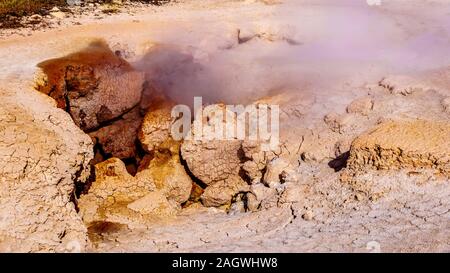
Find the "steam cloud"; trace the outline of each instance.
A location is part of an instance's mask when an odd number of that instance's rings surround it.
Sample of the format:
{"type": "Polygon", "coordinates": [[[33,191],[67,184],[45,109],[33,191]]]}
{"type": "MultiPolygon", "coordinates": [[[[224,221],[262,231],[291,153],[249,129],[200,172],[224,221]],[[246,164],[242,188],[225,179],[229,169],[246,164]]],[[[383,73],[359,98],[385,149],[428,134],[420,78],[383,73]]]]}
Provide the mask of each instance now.
{"type": "Polygon", "coordinates": [[[187,27],[182,25],[162,35],[153,37],[161,43],[134,64],[138,68],[147,71],[148,79],[175,100],[182,103],[191,104],[194,96],[202,96],[205,102],[245,103],[275,92],[290,90],[298,91],[313,90],[326,95],[337,81],[375,81],[389,73],[406,73],[448,65],[444,56],[450,56],[450,18],[439,13],[439,7],[423,12],[408,7],[406,1],[397,1],[391,4],[386,1],[380,6],[370,6],[363,0],[328,1],[324,0],[314,1],[284,0],[282,5],[268,5],[271,16],[239,18],[229,15],[226,22],[218,20],[212,21],[193,20],[187,27]]]}

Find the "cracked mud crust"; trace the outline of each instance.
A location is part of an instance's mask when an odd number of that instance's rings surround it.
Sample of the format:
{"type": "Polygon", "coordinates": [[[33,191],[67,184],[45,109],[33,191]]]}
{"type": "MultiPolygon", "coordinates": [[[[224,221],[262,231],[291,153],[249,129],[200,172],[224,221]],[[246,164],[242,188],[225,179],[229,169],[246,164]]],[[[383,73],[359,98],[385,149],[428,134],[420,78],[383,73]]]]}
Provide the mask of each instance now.
{"type": "MultiPolygon", "coordinates": [[[[20,29],[13,35],[2,30],[0,47],[0,252],[370,252],[376,244],[382,252],[450,252],[450,247],[450,109],[450,64],[443,56],[449,56],[448,2],[435,0],[411,0],[407,6],[396,0],[375,8],[359,4],[342,5],[330,0],[321,0],[320,6],[307,0],[262,1],[191,0],[160,7],[139,7],[131,14],[121,13],[98,19],[82,16],[65,20],[53,29],[30,30],[20,29]],[[201,95],[211,108],[222,108],[226,103],[280,105],[280,146],[274,151],[262,151],[258,142],[236,140],[228,141],[174,141],[169,134],[172,106],[179,103],[190,105],[193,95],[201,95]],[[341,19],[351,17],[364,23],[347,25],[341,19]],[[429,54],[420,54],[423,44],[433,47],[429,54]],[[350,50],[355,43],[365,50],[350,50]],[[373,27],[368,38],[366,27],[373,27]],[[330,30],[327,19],[335,23],[330,30]]],[[[196,120],[208,124],[211,119],[196,120]]]]}
{"type": "Polygon", "coordinates": [[[418,120],[416,121],[394,122],[384,123],[367,133],[354,140],[350,152],[350,156],[348,164],[351,168],[363,168],[366,166],[372,166],[378,169],[394,169],[411,167],[416,168],[433,168],[445,175],[449,176],[450,166],[450,147],[449,143],[450,135],[450,122],[439,122],[418,120]]]}

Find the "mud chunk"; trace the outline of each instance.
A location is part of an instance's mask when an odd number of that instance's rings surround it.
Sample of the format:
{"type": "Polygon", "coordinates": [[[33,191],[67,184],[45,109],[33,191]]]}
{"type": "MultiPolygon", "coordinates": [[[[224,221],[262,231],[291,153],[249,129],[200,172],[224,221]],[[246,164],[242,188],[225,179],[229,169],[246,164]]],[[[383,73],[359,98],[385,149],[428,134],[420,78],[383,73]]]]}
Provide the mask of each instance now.
{"type": "Polygon", "coordinates": [[[411,94],[415,92],[422,91],[429,89],[429,88],[412,77],[408,76],[400,75],[391,76],[383,79],[379,82],[379,85],[387,90],[392,94],[400,94],[405,96],[411,94]]]}
{"type": "Polygon", "coordinates": [[[303,137],[304,141],[302,142],[300,153],[301,151],[300,158],[301,160],[308,163],[329,161],[335,157],[335,143],[339,140],[338,135],[331,131],[327,128],[318,128],[320,129],[308,131],[303,137]]]}
{"type": "Polygon", "coordinates": [[[247,161],[243,162],[242,169],[250,181],[251,184],[256,184],[261,182],[266,168],[267,164],[277,156],[271,152],[262,151],[260,144],[262,144],[257,141],[253,141],[245,140],[242,144],[242,151],[247,161]]]}
{"type": "Polygon", "coordinates": [[[348,132],[352,130],[352,126],[355,122],[355,118],[353,114],[338,114],[333,112],[328,114],[324,117],[324,121],[328,126],[331,131],[342,134],[348,132]]]}
{"type": "Polygon", "coordinates": [[[144,215],[149,214],[154,214],[161,215],[170,214],[174,211],[172,206],[164,195],[159,191],[154,191],[149,193],[143,197],[127,205],[127,209],[128,208],[136,212],[144,215]]]}
{"type": "MultiPolygon", "coordinates": [[[[234,200],[231,199],[236,195],[249,190],[249,184],[256,184],[260,183],[264,175],[264,171],[268,162],[275,157],[272,151],[265,151],[262,148],[262,142],[245,139],[240,139],[233,134],[234,128],[229,121],[236,121],[237,117],[222,104],[209,105],[203,112],[205,116],[196,118],[191,129],[193,134],[191,139],[187,139],[183,142],[181,152],[182,156],[193,175],[200,180],[207,186],[201,197],[202,203],[206,206],[218,206],[227,205],[234,200]],[[203,131],[198,131],[196,126],[201,122],[203,131]],[[221,115],[216,114],[221,111],[221,115]]],[[[283,167],[279,164],[282,160],[275,162],[266,176],[267,183],[274,187],[280,183],[280,175],[283,167]]]]}
{"type": "Polygon", "coordinates": [[[0,252],[6,251],[23,252],[66,252],[71,251],[80,252],[84,251],[87,245],[87,230],[76,211],[72,198],[74,193],[75,182],[85,182],[89,175],[89,161],[93,158],[92,143],[88,136],[76,127],[66,113],[57,109],[43,95],[29,91],[26,96],[12,96],[2,95],[0,102],[0,231],[0,252]]]}
{"type": "Polygon", "coordinates": [[[355,113],[360,114],[364,116],[367,116],[373,108],[373,101],[371,98],[367,97],[362,97],[364,98],[360,98],[356,99],[349,104],[347,108],[347,113],[355,113]]]}
{"type": "Polygon", "coordinates": [[[41,79],[36,83],[38,90],[54,98],[57,102],[58,107],[62,108],[69,112],[76,124],[85,131],[95,129],[105,122],[118,117],[125,113],[139,103],[144,81],[144,74],[136,71],[123,59],[115,55],[105,43],[98,40],[82,51],[61,58],[49,60],[38,64],[45,78],[41,79]]]}
{"type": "Polygon", "coordinates": [[[233,176],[225,180],[220,181],[214,184],[207,187],[201,197],[201,201],[204,206],[211,207],[219,207],[225,205],[229,206],[231,203],[233,198],[239,193],[248,191],[249,187],[247,183],[239,177],[233,176]]]}
{"type": "Polygon", "coordinates": [[[181,148],[181,154],[189,169],[195,177],[201,180],[207,186],[201,198],[204,205],[209,206],[219,206],[230,203],[233,196],[243,189],[247,184],[241,176],[242,165],[245,160],[242,148],[242,140],[231,138],[227,140],[223,138],[214,136],[208,134],[214,134],[214,130],[215,126],[221,126],[225,135],[225,121],[222,118],[227,115],[224,105],[213,105],[209,107],[210,112],[205,110],[205,116],[197,118],[192,127],[193,138],[184,141],[181,148]],[[195,127],[195,122],[202,122],[203,131],[197,131],[195,127]],[[223,111],[223,116],[219,117],[214,114],[214,111],[223,111]],[[197,134],[201,134],[199,138],[197,134]]]}
{"type": "Polygon", "coordinates": [[[281,158],[276,158],[268,163],[266,169],[265,175],[264,176],[263,183],[267,186],[271,188],[275,188],[284,182],[282,178],[282,173],[287,170],[290,166],[288,162],[287,162],[281,158]]]}
{"type": "MultiPolygon", "coordinates": [[[[206,135],[210,131],[206,129],[206,127],[213,128],[214,124],[210,123],[213,117],[205,116],[203,122],[203,132],[195,132],[195,128],[191,131],[195,134],[199,133],[201,134],[206,133],[200,138],[189,140],[185,140],[182,145],[181,149],[182,157],[186,162],[189,169],[197,178],[207,185],[212,185],[220,181],[223,181],[234,176],[238,176],[240,171],[242,162],[241,158],[243,155],[241,147],[242,147],[242,141],[237,139],[223,140],[225,139],[216,138],[206,135]]],[[[218,106],[216,107],[220,108],[223,106],[218,106]]]]}
{"type": "Polygon", "coordinates": [[[151,176],[148,176],[144,173],[138,173],[135,178],[128,173],[124,164],[120,159],[112,158],[104,162],[97,164],[95,168],[96,179],[92,184],[89,190],[88,194],[82,195],[78,201],[79,212],[87,226],[97,222],[109,222],[123,224],[144,224],[153,217],[172,215],[176,213],[176,205],[168,201],[162,191],[158,190],[151,176]]]}
{"type": "Polygon", "coordinates": [[[265,167],[265,165],[261,167],[254,161],[249,160],[249,161],[244,162],[243,166],[242,164],[242,169],[250,180],[251,184],[255,184],[260,182],[263,176],[263,171],[265,167]]]}
{"type": "Polygon", "coordinates": [[[237,176],[241,167],[241,162],[238,155],[241,145],[240,141],[222,141],[218,140],[209,142],[195,141],[184,142],[182,146],[182,155],[184,160],[186,161],[190,171],[200,180],[207,185],[212,185],[220,181],[226,180],[231,176],[237,176]]]}
{"type": "Polygon", "coordinates": [[[139,107],[135,107],[130,112],[123,115],[121,119],[115,121],[111,124],[103,127],[89,134],[96,144],[101,146],[102,151],[106,154],[110,156],[122,159],[133,158],[136,156],[136,145],[138,130],[142,122],[142,118],[139,107]]]}
{"type": "Polygon", "coordinates": [[[173,140],[172,139],[170,134],[171,126],[174,120],[171,116],[171,108],[172,104],[166,102],[162,102],[162,105],[157,106],[157,108],[150,107],[150,111],[148,111],[143,120],[141,126],[139,130],[138,137],[143,147],[147,152],[151,152],[158,149],[163,148],[167,148],[173,140]]]}
{"type": "MultiPolygon", "coordinates": [[[[294,46],[301,44],[296,29],[292,25],[278,24],[267,24],[263,22],[255,24],[253,27],[245,27],[238,29],[238,43],[241,44],[246,43],[255,39],[259,39],[263,41],[270,42],[282,41],[294,46]]],[[[280,2],[270,0],[258,1],[270,5],[278,4],[280,2]]]]}
{"type": "Polygon", "coordinates": [[[308,192],[309,186],[305,184],[302,184],[294,182],[290,182],[286,183],[285,188],[282,194],[281,193],[280,202],[283,203],[295,203],[302,202],[306,197],[308,192]]]}
{"type": "Polygon", "coordinates": [[[148,161],[140,165],[137,177],[147,177],[151,179],[155,185],[157,189],[164,193],[167,198],[179,204],[186,202],[190,196],[192,188],[192,180],[186,172],[185,167],[181,164],[179,156],[179,144],[175,142],[172,148],[172,153],[168,150],[155,152],[152,156],[147,156],[148,161]]]}
{"type": "Polygon", "coordinates": [[[180,142],[173,139],[170,134],[171,127],[173,120],[171,116],[171,110],[174,103],[167,98],[162,93],[152,89],[150,93],[146,93],[140,107],[148,110],[138,131],[138,138],[144,150],[149,153],[142,161],[138,170],[139,174],[145,175],[152,178],[158,190],[162,191],[169,200],[181,204],[188,201],[194,183],[186,172],[185,166],[182,165],[180,155],[180,142]]]}
{"type": "Polygon", "coordinates": [[[277,191],[275,189],[271,188],[268,187],[260,183],[252,185],[251,185],[250,189],[250,193],[247,194],[247,205],[249,210],[252,211],[256,211],[260,209],[261,205],[261,203],[277,195],[277,191]]]}
{"type": "Polygon", "coordinates": [[[334,147],[335,149],[335,156],[338,157],[345,153],[346,153],[350,150],[351,144],[353,139],[345,138],[346,139],[341,139],[336,142],[334,147]]]}
{"type": "Polygon", "coordinates": [[[353,169],[375,168],[380,169],[419,168],[431,168],[436,169],[446,174],[450,174],[450,147],[449,143],[450,135],[450,124],[447,122],[439,122],[420,120],[412,121],[395,121],[383,123],[368,132],[363,134],[355,139],[351,146],[348,166],[353,169]]]}

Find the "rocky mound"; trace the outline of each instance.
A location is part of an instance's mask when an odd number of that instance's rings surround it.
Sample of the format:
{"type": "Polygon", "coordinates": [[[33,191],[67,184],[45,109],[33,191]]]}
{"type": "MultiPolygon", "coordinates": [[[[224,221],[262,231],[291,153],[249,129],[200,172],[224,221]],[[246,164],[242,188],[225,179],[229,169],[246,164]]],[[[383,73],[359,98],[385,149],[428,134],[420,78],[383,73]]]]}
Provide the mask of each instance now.
{"type": "Polygon", "coordinates": [[[241,166],[244,160],[244,156],[242,148],[242,141],[237,139],[221,140],[224,138],[215,138],[213,135],[215,126],[217,125],[225,129],[225,124],[224,120],[217,120],[218,117],[212,114],[214,111],[223,112],[225,117],[226,112],[225,105],[211,105],[205,108],[205,116],[196,118],[195,123],[202,123],[202,130],[196,130],[192,124],[192,139],[184,141],[181,148],[181,153],[182,157],[186,162],[188,168],[193,175],[207,186],[201,197],[202,203],[206,206],[215,206],[230,205],[233,198],[240,192],[248,191],[248,186],[240,174],[241,166]]]}
{"type": "Polygon", "coordinates": [[[348,164],[349,168],[354,169],[360,169],[373,168],[382,170],[387,169],[420,168],[430,168],[435,169],[445,174],[449,175],[450,165],[450,123],[420,120],[411,121],[385,122],[354,140],[351,146],[348,164]]]}
{"type": "Polygon", "coordinates": [[[253,211],[261,208],[261,203],[272,196],[276,195],[276,189],[282,183],[281,174],[291,166],[272,151],[264,151],[261,141],[250,140],[246,137],[242,139],[233,134],[235,128],[225,121],[240,119],[238,115],[228,109],[222,104],[215,104],[205,107],[202,117],[198,117],[194,120],[191,130],[192,138],[184,141],[181,148],[181,155],[191,173],[204,184],[205,188],[203,193],[200,197],[202,204],[208,207],[223,207],[228,208],[234,202],[233,208],[242,211],[249,210],[253,211]],[[202,131],[195,128],[200,122],[202,126],[202,131]],[[217,137],[217,132],[221,132],[223,136],[217,137]],[[215,115],[221,111],[223,115],[215,115]]]}
{"type": "Polygon", "coordinates": [[[1,93],[0,108],[0,159],[2,163],[0,169],[0,252],[16,251],[21,252],[50,252],[83,251],[87,244],[86,229],[76,211],[74,200],[75,182],[85,182],[89,175],[89,162],[93,156],[91,139],[74,125],[67,114],[55,107],[40,95],[30,93],[25,97],[11,96],[1,93]]]}
{"type": "Polygon", "coordinates": [[[113,223],[132,226],[140,223],[144,223],[153,217],[172,215],[176,212],[177,204],[167,200],[162,190],[157,189],[154,179],[145,172],[139,173],[134,177],[128,173],[123,162],[116,158],[112,158],[104,162],[97,164],[95,168],[96,180],[93,182],[88,194],[82,195],[78,202],[80,210],[80,214],[86,226],[91,227],[103,223],[113,223]]]}
{"type": "Polygon", "coordinates": [[[49,60],[38,64],[44,74],[42,79],[38,82],[37,89],[55,99],[59,107],[69,112],[76,124],[85,131],[90,131],[111,120],[119,117],[130,110],[140,102],[144,79],[143,73],[137,72],[123,59],[115,55],[103,41],[97,41],[82,51],[61,58],[49,60]]]}
{"type": "MultiPolygon", "coordinates": [[[[76,125],[88,133],[95,145],[95,157],[89,164],[95,167],[95,176],[91,176],[91,181],[81,189],[81,195],[77,203],[82,220],[89,230],[89,237],[94,241],[104,230],[146,225],[152,219],[176,214],[183,204],[189,200],[194,185],[181,162],[180,155],[180,142],[174,140],[170,137],[169,130],[172,123],[171,110],[173,103],[148,83],[144,84],[144,73],[136,71],[123,59],[111,51],[104,42],[98,41],[81,51],[62,58],[50,60],[39,64],[42,72],[38,75],[37,90],[55,99],[56,105],[69,113],[76,125]]],[[[86,244],[86,229],[81,225],[84,229],[81,233],[86,244]]],[[[72,189],[75,181],[71,181],[72,189]]],[[[92,157],[92,145],[90,151],[92,157]]]]}

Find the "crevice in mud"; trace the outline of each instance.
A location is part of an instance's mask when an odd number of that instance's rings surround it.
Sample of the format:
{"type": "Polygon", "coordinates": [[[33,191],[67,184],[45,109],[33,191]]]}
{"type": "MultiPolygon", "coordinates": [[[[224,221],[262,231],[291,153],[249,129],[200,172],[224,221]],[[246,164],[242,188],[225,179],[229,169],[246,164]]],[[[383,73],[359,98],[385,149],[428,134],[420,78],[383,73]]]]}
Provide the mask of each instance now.
{"type": "Polygon", "coordinates": [[[245,152],[242,146],[238,149],[237,154],[237,155],[241,163],[246,163],[244,162],[249,161],[252,159],[248,157],[245,154],[245,152]]]}
{"type": "MultiPolygon", "coordinates": [[[[244,212],[248,212],[252,210],[249,209],[248,201],[249,202],[248,198],[248,194],[251,194],[251,192],[247,191],[240,191],[234,196],[231,202],[231,205],[234,203],[239,202],[237,201],[242,201],[243,205],[244,212]]],[[[231,207],[230,205],[230,209],[231,207]]]]}
{"type": "Polygon", "coordinates": [[[95,144],[93,149],[94,151],[94,157],[90,163],[91,166],[93,167],[98,163],[102,162],[112,157],[112,155],[108,153],[105,152],[103,148],[103,145],[100,144],[98,138],[94,138],[93,140],[95,140],[95,144]]]}
{"type": "Polygon", "coordinates": [[[80,196],[77,197],[77,183],[75,183],[75,188],[70,195],[70,199],[69,199],[74,205],[75,210],[78,214],[79,210],[77,198],[80,196]]]}
{"type": "Polygon", "coordinates": [[[328,163],[328,166],[332,168],[337,172],[338,172],[347,167],[347,162],[350,155],[350,153],[349,151],[340,155],[328,163]]]}
{"type": "Polygon", "coordinates": [[[264,167],[261,171],[261,179],[264,179],[265,176],[267,171],[267,165],[265,166],[264,167]]]}
{"type": "MultiPolygon", "coordinates": [[[[92,166],[90,166],[90,174],[88,179],[83,183],[75,181],[75,188],[74,195],[75,201],[80,198],[81,195],[86,194],[88,193],[90,188],[92,184],[95,180],[96,179],[95,172],[95,168],[92,166]]],[[[78,206],[78,204],[76,204],[76,209],[78,206]]]]}
{"type": "Polygon", "coordinates": [[[93,175],[94,171],[90,164],[88,166],[90,172],[90,176],[89,177],[85,183],[79,181],[79,178],[82,172],[86,170],[84,168],[82,165],[80,168],[75,174],[75,178],[73,179],[74,183],[74,188],[72,192],[70,197],[70,201],[75,204],[74,205],[76,210],[78,213],[78,205],[77,200],[80,196],[86,186],[86,184],[89,184],[91,180],[91,176],[93,175]]]}
{"type": "Polygon", "coordinates": [[[71,117],[73,120],[72,114],[70,108],[70,102],[67,92],[64,93],[65,106],[65,110],[71,117]]]}
{"type": "Polygon", "coordinates": [[[184,160],[182,156],[181,151],[179,153],[180,162],[183,166],[186,172],[190,177],[194,183],[195,183],[203,189],[204,189],[208,186],[206,184],[196,177],[194,175],[190,170],[188,166],[186,161],[184,160]]]}
{"type": "Polygon", "coordinates": [[[62,232],[58,234],[58,238],[60,241],[60,243],[62,243],[62,239],[67,235],[67,230],[63,230],[62,232]]]}
{"type": "MultiPolygon", "coordinates": [[[[252,159],[246,156],[243,147],[241,146],[237,152],[237,155],[239,159],[241,164],[243,164],[248,161],[251,161],[252,159]]],[[[238,174],[241,178],[244,181],[249,185],[251,185],[252,181],[251,177],[248,175],[247,171],[244,170],[242,166],[239,170],[238,174]]]]}
{"type": "Polygon", "coordinates": [[[188,201],[185,202],[181,204],[181,208],[185,208],[191,205],[191,204],[200,202],[201,200],[200,201],[201,196],[208,185],[207,185],[199,179],[196,177],[194,175],[189,168],[186,161],[183,158],[181,153],[181,149],[180,148],[179,155],[180,163],[183,167],[187,175],[191,178],[192,182],[192,186],[190,195],[188,201]]]}
{"type": "Polygon", "coordinates": [[[107,159],[109,155],[108,154],[104,152],[103,148],[100,144],[96,143],[93,148],[94,152],[94,158],[89,162],[89,166],[90,174],[87,180],[83,183],[76,180],[75,181],[75,188],[74,195],[76,199],[80,198],[81,195],[86,194],[88,193],[90,188],[92,184],[96,179],[95,172],[95,164],[107,159]]]}
{"type": "Polygon", "coordinates": [[[195,203],[197,203],[201,202],[200,198],[204,191],[204,188],[203,188],[196,183],[194,181],[192,184],[191,192],[188,200],[185,202],[181,204],[181,208],[186,208],[195,203]]]}
{"type": "MultiPolygon", "coordinates": [[[[95,171],[95,165],[99,163],[103,162],[113,157],[113,155],[105,152],[102,145],[96,141],[96,143],[94,146],[94,157],[89,164],[90,164],[90,174],[89,178],[85,183],[75,182],[76,191],[75,189],[76,197],[79,198],[83,194],[87,194],[92,184],[96,180],[95,171]]],[[[126,169],[130,175],[135,176],[139,170],[141,162],[145,156],[150,154],[145,152],[140,143],[138,139],[135,140],[136,152],[136,157],[125,158],[121,159],[124,163],[126,165],[126,169]]]]}
{"type": "Polygon", "coordinates": [[[122,159],[126,167],[127,172],[131,175],[134,176],[135,176],[138,171],[139,165],[138,160],[135,158],[124,158],[126,159],[122,159]]]}
{"type": "Polygon", "coordinates": [[[138,158],[142,159],[147,155],[149,155],[149,153],[145,151],[140,142],[137,138],[137,136],[135,141],[136,151],[136,158],[138,158]]]}
{"type": "MultiPolygon", "coordinates": [[[[116,117],[110,119],[104,120],[101,119],[103,118],[100,118],[99,125],[96,127],[84,130],[84,132],[88,134],[91,133],[95,132],[103,128],[110,126],[119,121],[124,120],[124,116],[135,110],[136,107],[139,107],[139,103],[138,103],[132,107],[131,108],[126,110],[120,115],[116,117]]],[[[100,108],[104,107],[104,105],[103,104],[100,108]]],[[[98,115],[97,120],[99,120],[98,117],[99,117],[98,115]]],[[[97,115],[99,114],[98,112],[97,115]]]]}
{"type": "Polygon", "coordinates": [[[289,208],[292,216],[292,219],[289,224],[292,224],[293,222],[297,217],[297,215],[294,208],[293,209],[293,204],[291,204],[289,208]]]}
{"type": "Polygon", "coordinates": [[[247,171],[246,171],[241,167],[238,174],[241,178],[244,181],[249,185],[251,185],[252,181],[251,177],[248,175],[247,171]]]}

